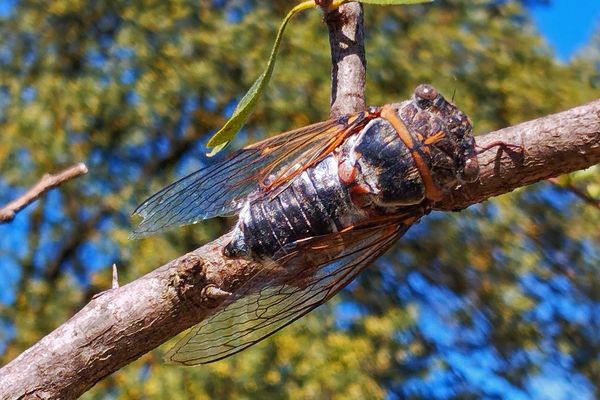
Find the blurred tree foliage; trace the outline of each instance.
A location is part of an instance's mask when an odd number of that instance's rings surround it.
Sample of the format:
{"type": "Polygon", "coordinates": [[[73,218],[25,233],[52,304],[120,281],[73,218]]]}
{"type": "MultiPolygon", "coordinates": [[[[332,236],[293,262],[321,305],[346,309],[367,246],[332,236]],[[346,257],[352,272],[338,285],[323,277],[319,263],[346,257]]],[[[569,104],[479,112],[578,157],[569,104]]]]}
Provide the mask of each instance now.
{"type": "MultiPolygon", "coordinates": [[[[18,216],[11,225],[0,226],[0,353],[4,364],[68,318],[95,293],[110,286],[110,264],[117,263],[124,283],[224,232],[232,221],[221,219],[136,241],[128,240],[133,206],[161,187],[208,162],[203,145],[263,68],[278,23],[290,5],[288,1],[53,1],[18,0],[3,7],[0,26],[0,205],[13,198],[43,174],[78,161],[86,161],[90,174],[61,187],[18,216]]],[[[383,398],[580,398],[600,396],[600,212],[559,187],[542,183],[470,208],[459,214],[434,213],[417,226],[392,250],[331,303],[269,339],[231,359],[189,370],[162,363],[160,348],[97,384],[84,398],[154,399],[383,398]]],[[[524,2],[492,0],[441,0],[429,5],[405,7],[365,7],[369,104],[380,104],[406,98],[419,82],[430,82],[449,96],[470,115],[479,133],[554,112],[600,97],[600,36],[568,66],[557,62],[528,19],[524,2]]],[[[274,77],[258,110],[234,146],[325,118],[328,114],[330,60],[326,30],[317,11],[296,18],[286,36],[274,77]]],[[[561,179],[600,199],[597,167],[561,179]]]]}

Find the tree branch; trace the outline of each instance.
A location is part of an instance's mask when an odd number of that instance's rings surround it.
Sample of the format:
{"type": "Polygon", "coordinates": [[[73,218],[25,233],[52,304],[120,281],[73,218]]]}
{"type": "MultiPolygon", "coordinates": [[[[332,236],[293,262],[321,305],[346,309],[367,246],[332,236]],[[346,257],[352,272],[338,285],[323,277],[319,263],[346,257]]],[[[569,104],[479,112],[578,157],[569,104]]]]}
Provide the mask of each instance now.
{"type": "Polygon", "coordinates": [[[46,174],[31,188],[24,194],[0,209],[0,224],[12,221],[17,213],[47,192],[65,182],[85,174],[88,172],[87,167],[82,163],[78,163],[54,175],[46,174]]]}
{"type": "MultiPolygon", "coordinates": [[[[206,318],[222,301],[210,288],[217,288],[229,292],[235,291],[258,266],[246,261],[229,259],[222,256],[221,248],[229,239],[228,234],[163,266],[124,286],[101,293],[68,321],[27,350],[0,370],[0,398],[16,398],[33,397],[66,399],[79,396],[102,378],[124,366],[177,334],[206,318]]],[[[459,188],[437,204],[435,208],[443,210],[458,210],[491,197],[509,192],[516,188],[561,174],[587,168],[600,162],[600,99],[580,107],[477,137],[477,145],[484,147],[499,140],[524,146],[525,152],[509,150],[487,151],[481,155],[481,181],[459,188]]]]}
{"type": "Polygon", "coordinates": [[[583,190],[572,184],[567,184],[565,185],[561,184],[557,178],[549,178],[548,181],[557,187],[563,190],[570,192],[576,196],[587,204],[592,206],[599,210],[600,210],[600,200],[595,199],[583,190]]]}
{"type": "Polygon", "coordinates": [[[499,147],[486,151],[478,157],[481,168],[480,180],[461,188],[435,206],[438,210],[459,210],[487,199],[548,178],[590,167],[599,163],[600,149],[600,100],[596,100],[591,103],[562,112],[502,129],[476,138],[477,145],[483,148],[493,143],[502,142],[522,146],[524,151],[516,149],[499,147]]]}
{"type": "Polygon", "coordinates": [[[363,9],[361,3],[347,3],[336,9],[328,12],[327,7],[331,1],[321,1],[320,3],[325,12],[325,20],[328,28],[332,62],[332,81],[330,117],[336,117],[361,111],[366,108],[365,99],[365,84],[366,62],[364,44],[364,32],[363,9]]]}

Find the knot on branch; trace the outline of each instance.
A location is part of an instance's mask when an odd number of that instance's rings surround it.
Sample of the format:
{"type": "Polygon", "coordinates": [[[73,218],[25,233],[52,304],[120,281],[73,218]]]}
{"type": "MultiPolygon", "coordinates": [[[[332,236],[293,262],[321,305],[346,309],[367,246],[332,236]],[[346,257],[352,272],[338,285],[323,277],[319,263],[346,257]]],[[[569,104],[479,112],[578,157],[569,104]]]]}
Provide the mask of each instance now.
{"type": "Polygon", "coordinates": [[[197,255],[192,253],[188,253],[175,261],[175,270],[171,278],[170,285],[176,289],[178,297],[183,298],[186,294],[186,293],[195,288],[205,286],[206,278],[205,264],[202,258],[197,255]]]}
{"type": "Polygon", "coordinates": [[[231,293],[224,290],[213,284],[208,284],[202,291],[202,296],[203,302],[209,306],[209,307],[213,308],[217,306],[231,296],[231,293]]]}

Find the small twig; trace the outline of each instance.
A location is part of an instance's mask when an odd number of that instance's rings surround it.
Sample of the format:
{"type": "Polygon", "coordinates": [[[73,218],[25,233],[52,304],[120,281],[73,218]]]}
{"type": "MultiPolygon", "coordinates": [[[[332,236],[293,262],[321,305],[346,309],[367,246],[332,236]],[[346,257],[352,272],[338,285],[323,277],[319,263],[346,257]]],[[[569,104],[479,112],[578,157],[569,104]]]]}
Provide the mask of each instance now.
{"type": "Polygon", "coordinates": [[[330,117],[334,118],[346,114],[355,113],[365,109],[365,85],[366,63],[364,44],[364,32],[363,11],[361,3],[348,3],[334,10],[327,10],[331,0],[321,0],[316,3],[321,6],[325,14],[324,18],[328,28],[332,63],[332,77],[330,117]]]}
{"type": "Polygon", "coordinates": [[[586,203],[600,210],[600,200],[595,199],[587,193],[572,184],[561,184],[557,178],[548,178],[547,180],[554,185],[562,189],[570,192],[582,200],[586,203]]]}
{"type": "Polygon", "coordinates": [[[28,205],[40,197],[48,191],[58,186],[67,181],[88,173],[87,167],[82,163],[78,163],[54,175],[46,174],[30,189],[24,194],[0,209],[0,223],[7,223],[13,220],[16,214],[28,205]]]}
{"type": "Polygon", "coordinates": [[[114,289],[119,288],[118,275],[117,267],[116,263],[113,263],[112,268],[112,289],[114,289]]]}

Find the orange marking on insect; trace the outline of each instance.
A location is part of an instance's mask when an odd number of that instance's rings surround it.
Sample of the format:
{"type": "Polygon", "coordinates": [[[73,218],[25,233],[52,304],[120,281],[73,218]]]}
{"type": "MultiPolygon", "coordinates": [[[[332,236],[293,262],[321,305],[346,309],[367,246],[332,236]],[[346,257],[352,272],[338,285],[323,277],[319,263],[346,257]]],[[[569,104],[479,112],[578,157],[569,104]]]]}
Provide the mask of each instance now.
{"type": "Polygon", "coordinates": [[[358,118],[358,117],[362,117],[362,113],[355,115],[349,117],[347,121],[347,124],[350,125],[355,122],[358,118]]]}
{"type": "Polygon", "coordinates": [[[272,147],[266,147],[262,149],[260,153],[261,155],[265,155],[270,153],[273,149],[272,147]]]}
{"type": "Polygon", "coordinates": [[[426,145],[430,145],[435,143],[439,141],[445,137],[445,133],[442,131],[440,131],[430,136],[423,141],[424,140],[420,140],[426,145]]]}
{"type": "MultiPolygon", "coordinates": [[[[279,172],[280,175],[270,183],[264,185],[263,189],[267,191],[277,187],[283,184],[289,183],[293,178],[315,165],[332,152],[348,137],[358,130],[362,129],[369,121],[378,116],[378,113],[367,113],[363,112],[349,117],[341,130],[341,124],[338,124],[326,130],[324,134],[330,133],[332,137],[321,150],[317,150],[315,155],[310,157],[306,163],[290,172],[291,167],[283,171],[279,172]]],[[[265,172],[264,176],[269,175],[265,172]]]]}
{"type": "Polygon", "coordinates": [[[357,170],[351,163],[349,160],[343,160],[338,166],[338,176],[342,183],[348,185],[355,181],[357,170]]]}
{"type": "Polygon", "coordinates": [[[416,222],[419,218],[417,217],[409,217],[402,221],[403,224],[406,225],[411,225],[416,222]]]}
{"type": "Polygon", "coordinates": [[[410,151],[425,187],[425,194],[427,199],[434,201],[442,200],[443,192],[434,184],[431,172],[424,159],[416,148],[413,138],[410,134],[406,126],[398,117],[392,106],[387,105],[382,108],[380,115],[385,119],[393,126],[401,140],[410,151]]]}
{"type": "Polygon", "coordinates": [[[371,193],[370,187],[359,184],[354,184],[349,190],[350,193],[363,194],[371,193]]]}
{"type": "Polygon", "coordinates": [[[365,208],[371,204],[371,200],[369,196],[371,190],[366,186],[358,184],[354,184],[349,190],[350,199],[352,203],[356,206],[360,208],[365,208]]]}

